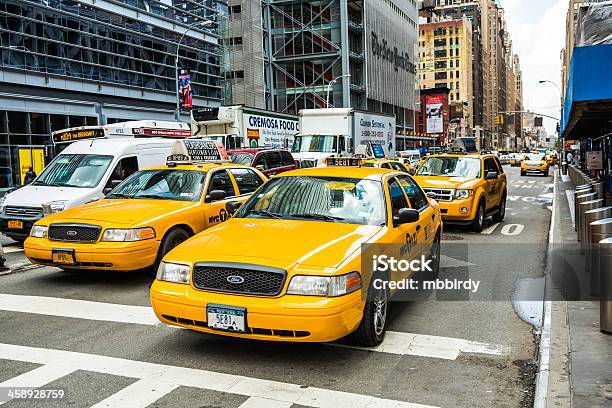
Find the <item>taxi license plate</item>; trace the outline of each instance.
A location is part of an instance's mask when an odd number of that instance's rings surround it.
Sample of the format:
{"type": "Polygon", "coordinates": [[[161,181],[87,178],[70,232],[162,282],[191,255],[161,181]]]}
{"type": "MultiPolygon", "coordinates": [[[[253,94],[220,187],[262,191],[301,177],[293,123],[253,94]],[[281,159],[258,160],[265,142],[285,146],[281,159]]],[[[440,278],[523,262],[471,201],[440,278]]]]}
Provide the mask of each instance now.
{"type": "Polygon", "coordinates": [[[209,328],[237,332],[246,332],[246,309],[238,307],[218,305],[207,305],[207,323],[209,328]]]}
{"type": "Polygon", "coordinates": [[[19,220],[9,220],[8,223],[8,228],[11,229],[22,229],[23,227],[23,221],[19,220]]]}
{"type": "Polygon", "coordinates": [[[73,251],[65,250],[64,251],[58,250],[53,250],[52,253],[52,259],[53,263],[65,265],[72,265],[76,263],[75,260],[75,256],[73,251]]]}

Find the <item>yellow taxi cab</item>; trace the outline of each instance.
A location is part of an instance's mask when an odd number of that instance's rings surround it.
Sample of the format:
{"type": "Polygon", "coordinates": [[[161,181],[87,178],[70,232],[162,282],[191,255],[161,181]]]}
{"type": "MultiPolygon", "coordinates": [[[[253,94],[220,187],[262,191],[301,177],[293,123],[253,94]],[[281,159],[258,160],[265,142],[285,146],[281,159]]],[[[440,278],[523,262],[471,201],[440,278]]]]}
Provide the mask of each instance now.
{"type": "Polygon", "coordinates": [[[322,167],[303,169],[282,173],[269,180],[226,222],[203,232],[169,252],[163,259],[150,292],[152,306],[160,322],[218,335],[264,340],[303,342],[324,342],[336,340],[352,333],[353,340],[360,345],[376,345],[383,340],[386,328],[391,287],[380,282],[405,279],[413,272],[386,273],[374,267],[362,247],[368,245],[388,244],[382,248],[397,256],[427,259],[432,264],[428,279],[437,277],[442,226],[438,204],[427,197],[410,175],[397,171],[342,164],[350,159],[343,158],[332,166],[322,167]]]}
{"type": "Polygon", "coordinates": [[[398,160],[389,159],[385,158],[384,159],[366,159],[362,161],[361,166],[366,167],[372,167],[386,169],[390,169],[402,172],[409,173],[412,168],[412,165],[403,163],[398,160]]]}
{"type": "Polygon", "coordinates": [[[525,155],[521,153],[515,153],[511,155],[510,163],[511,167],[519,167],[521,164],[522,160],[523,160],[525,155]]]}
{"type": "Polygon", "coordinates": [[[507,179],[502,166],[495,154],[479,154],[452,153],[430,157],[418,170],[414,178],[430,197],[436,199],[440,205],[443,219],[447,223],[452,224],[467,225],[474,231],[479,232],[483,229],[485,217],[491,215],[495,222],[501,222],[505,216],[507,189],[507,179]]]}
{"type": "Polygon", "coordinates": [[[156,267],[164,255],[177,245],[203,230],[215,226],[230,217],[225,205],[230,201],[244,202],[250,194],[267,180],[263,174],[254,168],[219,161],[213,162],[190,163],[186,160],[141,170],[131,175],[101,200],[51,215],[36,222],[24,244],[25,255],[32,263],[59,267],[66,270],[89,269],[128,271],[156,267]]]}
{"type": "Polygon", "coordinates": [[[525,158],[521,163],[521,176],[526,176],[526,175],[535,173],[538,174],[542,174],[545,176],[549,176],[549,167],[550,165],[545,155],[545,154],[535,152],[527,154],[525,158]]]}

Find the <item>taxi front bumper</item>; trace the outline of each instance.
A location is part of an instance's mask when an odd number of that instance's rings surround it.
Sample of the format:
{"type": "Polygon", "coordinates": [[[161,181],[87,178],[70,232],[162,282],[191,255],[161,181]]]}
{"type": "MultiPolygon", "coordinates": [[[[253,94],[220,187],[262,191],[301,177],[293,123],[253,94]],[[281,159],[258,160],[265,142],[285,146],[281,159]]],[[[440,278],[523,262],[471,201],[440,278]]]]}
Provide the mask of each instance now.
{"type": "Polygon", "coordinates": [[[443,220],[449,223],[464,223],[471,222],[475,217],[477,208],[474,204],[474,199],[471,197],[465,200],[443,201],[438,201],[438,202],[443,220]]]}
{"type": "Polygon", "coordinates": [[[523,166],[521,167],[521,171],[527,173],[536,173],[545,174],[548,170],[548,166],[546,165],[542,165],[544,166],[523,166]]]}
{"type": "Polygon", "coordinates": [[[345,296],[330,298],[290,295],[285,295],[278,297],[258,297],[242,295],[217,293],[198,290],[189,285],[171,283],[156,280],[151,287],[151,304],[159,320],[165,323],[211,334],[260,340],[298,342],[327,342],[339,339],[353,332],[357,327],[362,319],[364,304],[361,290],[345,296]],[[208,327],[206,311],[207,304],[241,307],[246,309],[246,332],[234,332],[217,330],[208,327]]]}
{"type": "Polygon", "coordinates": [[[26,256],[32,263],[71,269],[96,269],[120,271],[130,271],[142,269],[154,266],[160,242],[153,239],[134,242],[116,242],[78,243],[51,241],[45,238],[28,237],[24,244],[24,252],[26,256]],[[53,250],[74,251],[75,264],[60,264],[53,261],[53,250]]]}

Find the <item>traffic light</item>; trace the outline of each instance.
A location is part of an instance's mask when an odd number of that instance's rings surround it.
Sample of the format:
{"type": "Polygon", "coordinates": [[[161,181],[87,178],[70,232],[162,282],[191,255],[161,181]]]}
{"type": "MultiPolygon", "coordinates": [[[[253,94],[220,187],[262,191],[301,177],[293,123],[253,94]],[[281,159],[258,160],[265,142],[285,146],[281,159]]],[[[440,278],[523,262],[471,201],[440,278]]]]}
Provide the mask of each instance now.
{"type": "Polygon", "coordinates": [[[504,125],[504,117],[503,115],[499,115],[495,117],[495,124],[498,125],[504,125]]]}

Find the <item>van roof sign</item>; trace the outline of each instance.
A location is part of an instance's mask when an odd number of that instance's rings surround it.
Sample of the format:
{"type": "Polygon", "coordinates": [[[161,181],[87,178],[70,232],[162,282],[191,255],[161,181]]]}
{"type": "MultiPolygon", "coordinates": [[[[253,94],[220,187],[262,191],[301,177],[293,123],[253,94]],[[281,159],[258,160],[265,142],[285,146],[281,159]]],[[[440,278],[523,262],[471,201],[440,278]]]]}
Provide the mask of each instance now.
{"type": "Polygon", "coordinates": [[[62,143],[83,140],[98,138],[104,138],[105,136],[104,129],[100,127],[94,127],[90,128],[84,128],[72,129],[62,132],[52,132],[52,139],[53,143],[62,143]]]}
{"type": "Polygon", "coordinates": [[[175,142],[171,154],[168,158],[167,162],[194,162],[217,161],[225,160],[217,143],[211,140],[193,139],[183,139],[175,142]]]}

